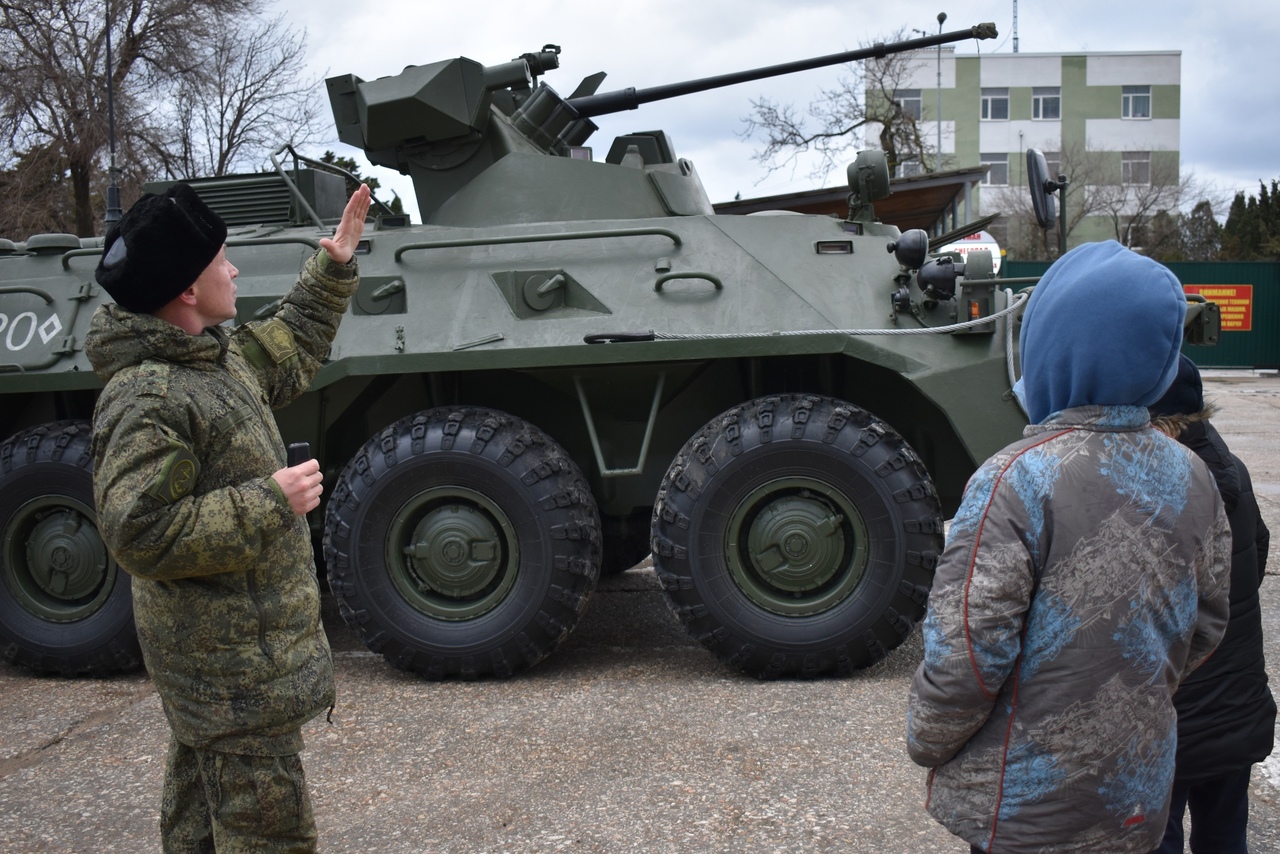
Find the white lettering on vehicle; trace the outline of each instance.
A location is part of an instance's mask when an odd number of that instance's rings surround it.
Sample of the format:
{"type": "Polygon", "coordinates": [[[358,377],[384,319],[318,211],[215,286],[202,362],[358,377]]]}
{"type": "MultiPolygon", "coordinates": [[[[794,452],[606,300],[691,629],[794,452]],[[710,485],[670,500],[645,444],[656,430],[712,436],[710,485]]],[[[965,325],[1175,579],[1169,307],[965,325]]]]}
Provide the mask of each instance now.
{"type": "Polygon", "coordinates": [[[36,331],[37,319],[34,312],[21,312],[14,318],[9,328],[5,341],[7,348],[14,351],[24,349],[30,342],[36,331]],[[26,336],[19,345],[14,343],[14,334],[19,328],[19,323],[24,320],[29,320],[26,336]]]}
{"type": "Polygon", "coordinates": [[[4,334],[3,341],[6,349],[14,352],[23,350],[30,344],[38,331],[42,343],[48,345],[63,329],[62,322],[55,313],[51,315],[41,323],[35,312],[25,310],[11,319],[8,314],[0,313],[0,334],[4,334]]]}
{"type": "Polygon", "coordinates": [[[56,314],[49,317],[46,321],[39,326],[40,335],[43,343],[48,344],[63,328],[61,322],[56,314]]]}

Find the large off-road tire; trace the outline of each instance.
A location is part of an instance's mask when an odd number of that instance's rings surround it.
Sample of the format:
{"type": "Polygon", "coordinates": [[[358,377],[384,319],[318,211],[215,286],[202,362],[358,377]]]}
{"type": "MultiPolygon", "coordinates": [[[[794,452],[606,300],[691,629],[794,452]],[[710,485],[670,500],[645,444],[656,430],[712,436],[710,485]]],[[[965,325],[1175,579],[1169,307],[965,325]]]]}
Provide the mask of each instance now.
{"type": "Polygon", "coordinates": [[[599,513],[580,471],[558,444],[524,420],[496,410],[442,407],[404,418],[367,442],[342,472],[327,508],[324,549],[329,582],[345,620],[355,628],[367,646],[396,667],[434,678],[508,676],[545,659],[567,636],[585,608],[598,577],[600,557],[599,513]]]}
{"type": "Polygon", "coordinates": [[[101,676],[138,669],[142,662],[134,625],[130,577],[111,558],[99,534],[92,487],[91,428],[86,421],[62,421],[35,427],[14,435],[0,447],[0,650],[5,660],[40,671],[71,675],[101,676]]]}
{"type": "Polygon", "coordinates": [[[651,520],[654,564],[670,604],[691,635],[725,661],[758,678],[846,673],[877,662],[906,638],[923,615],[944,531],[936,492],[927,471],[908,444],[875,416],[849,403],[825,397],[782,395],[754,400],[717,416],[684,446],[664,478],[651,520]]]}

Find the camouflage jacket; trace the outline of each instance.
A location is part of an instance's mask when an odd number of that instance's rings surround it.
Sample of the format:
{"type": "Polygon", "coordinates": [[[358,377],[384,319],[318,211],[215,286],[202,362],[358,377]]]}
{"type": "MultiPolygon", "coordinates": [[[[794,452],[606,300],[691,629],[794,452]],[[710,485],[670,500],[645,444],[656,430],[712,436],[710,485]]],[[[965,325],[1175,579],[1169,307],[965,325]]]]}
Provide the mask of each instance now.
{"type": "Polygon", "coordinates": [[[1231,539],[1221,500],[1209,470],[1190,451],[1149,426],[1145,407],[1085,407],[1063,410],[990,459],[970,480],[938,567],[923,628],[925,654],[912,682],[908,705],[908,749],[915,762],[930,767],[928,811],[953,833],[989,852],[1149,852],[1157,847],[1164,833],[1174,772],[1176,737],[1172,697],[1180,679],[1213,651],[1226,628],[1231,539]]]}
{"type": "Polygon", "coordinates": [[[196,336],[149,314],[133,314],[111,303],[96,310],[84,346],[97,374],[106,381],[94,415],[94,489],[101,533],[117,562],[132,576],[135,618],[144,658],[177,740],[188,745],[241,754],[280,755],[301,750],[300,725],[333,704],[335,695],[330,649],[319,619],[319,593],[308,526],[292,509],[271,475],[286,464],[285,449],[271,411],[303,393],[319,368],[358,281],[355,263],[335,264],[322,250],[306,262],[299,280],[272,318],[229,329],[215,326],[196,336]]]}

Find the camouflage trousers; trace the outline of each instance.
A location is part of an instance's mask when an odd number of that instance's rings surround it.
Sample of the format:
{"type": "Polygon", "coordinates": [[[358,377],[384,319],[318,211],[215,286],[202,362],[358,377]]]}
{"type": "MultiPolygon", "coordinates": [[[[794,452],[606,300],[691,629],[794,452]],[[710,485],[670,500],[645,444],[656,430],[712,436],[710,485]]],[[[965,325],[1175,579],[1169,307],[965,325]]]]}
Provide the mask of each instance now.
{"type": "Polygon", "coordinates": [[[242,852],[270,852],[274,854],[317,851],[317,832],[299,755],[269,756],[240,755],[194,748],[171,739],[167,762],[161,813],[162,850],[168,854],[238,854],[242,852]]]}

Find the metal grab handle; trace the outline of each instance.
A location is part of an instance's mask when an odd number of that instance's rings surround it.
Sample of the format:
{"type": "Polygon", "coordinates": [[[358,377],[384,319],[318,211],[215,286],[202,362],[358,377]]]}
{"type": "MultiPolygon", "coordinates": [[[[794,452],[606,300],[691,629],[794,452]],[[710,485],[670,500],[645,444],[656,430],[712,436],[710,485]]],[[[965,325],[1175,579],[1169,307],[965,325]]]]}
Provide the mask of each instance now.
{"type": "Polygon", "coordinates": [[[32,294],[37,296],[44,300],[47,305],[54,305],[54,299],[46,292],[36,288],[25,286],[4,286],[0,288],[0,294],[12,294],[23,293],[32,294]]]}
{"type": "MultiPolygon", "coordinates": [[[[338,175],[344,178],[358,187],[364,181],[346,170],[334,164],[316,160],[298,154],[291,144],[285,143],[270,156],[273,164],[293,196],[312,217],[322,229],[324,225],[310,205],[287,174],[285,168],[277,159],[279,155],[287,151],[298,161],[305,163],[316,170],[338,175]]],[[[394,215],[392,209],[385,203],[379,200],[371,194],[372,203],[378,206],[388,215],[394,215]]],[[[298,171],[295,162],[294,171],[298,171]]]]}
{"type": "Polygon", "coordinates": [[[93,255],[99,255],[103,254],[103,248],[84,248],[70,251],[63,253],[61,261],[64,271],[70,271],[70,259],[77,257],[81,257],[93,255]]]}
{"type": "Polygon", "coordinates": [[[405,252],[412,251],[446,248],[560,241],[582,239],[614,238],[644,236],[661,236],[669,238],[676,246],[682,246],[682,240],[676,232],[666,228],[653,227],[647,228],[618,229],[539,234],[481,238],[468,238],[407,244],[397,248],[394,254],[394,261],[399,262],[405,252]]]}
{"type": "Polygon", "coordinates": [[[696,271],[685,271],[681,272],[668,272],[660,275],[654,285],[654,291],[661,293],[666,282],[678,279],[698,279],[710,282],[717,291],[722,290],[723,285],[720,279],[713,274],[696,271]]]}
{"type": "Polygon", "coordinates": [[[250,238],[231,238],[226,241],[226,246],[231,247],[264,245],[283,244],[290,244],[295,243],[305,245],[316,251],[320,248],[318,240],[301,236],[284,236],[282,237],[250,238]]]}
{"type": "MultiPolygon", "coordinates": [[[[226,242],[227,247],[278,244],[300,243],[308,246],[313,250],[319,250],[319,244],[317,240],[305,237],[273,237],[269,238],[229,238],[226,242]]],[[[70,270],[70,260],[74,258],[103,254],[103,248],[84,248],[68,251],[62,255],[61,262],[64,270],[70,270]]]]}

